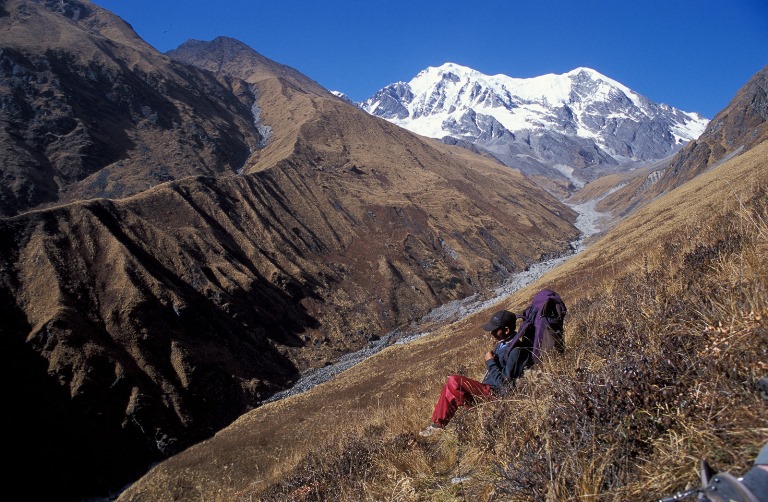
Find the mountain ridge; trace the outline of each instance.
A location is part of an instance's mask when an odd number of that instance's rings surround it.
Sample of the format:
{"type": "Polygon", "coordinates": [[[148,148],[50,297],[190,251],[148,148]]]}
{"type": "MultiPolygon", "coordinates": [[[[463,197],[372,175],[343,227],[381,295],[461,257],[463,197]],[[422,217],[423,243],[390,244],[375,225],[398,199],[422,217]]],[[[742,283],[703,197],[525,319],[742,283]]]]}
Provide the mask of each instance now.
{"type": "Polygon", "coordinates": [[[10,0],[4,4],[9,14],[0,19],[0,28],[4,32],[0,69],[3,99],[0,103],[0,140],[7,146],[0,154],[3,176],[8,180],[0,189],[0,215],[11,215],[31,209],[92,197],[122,197],[136,193],[160,183],[192,175],[236,172],[263,139],[254,125],[251,108],[255,98],[235,82],[219,82],[208,72],[173,62],[143,41],[126,22],[91,3],[76,1],[21,2],[10,0]]]}
{"type": "Polygon", "coordinates": [[[655,168],[649,173],[642,173],[600,202],[597,208],[622,216],[627,214],[725,161],[746,151],[768,138],[768,65],[750,78],[723,110],[718,112],[702,135],[690,143],[675,157],[668,162],[655,168]]]}
{"type": "Polygon", "coordinates": [[[365,110],[425,136],[436,138],[450,137],[469,142],[490,152],[508,166],[520,168],[529,175],[541,175],[583,183],[604,172],[606,166],[634,165],[668,156],[702,132],[707,120],[695,113],[684,112],[668,105],[654,103],[620,83],[588,68],[578,68],[561,75],[550,74],[524,79],[500,75],[490,76],[454,63],[425,69],[408,82],[390,84],[359,105],[365,110]]]}
{"type": "Polygon", "coordinates": [[[132,29],[88,1],[41,2],[6,0],[8,15],[0,21],[0,46],[7,57],[0,84],[13,98],[0,114],[2,140],[22,155],[16,158],[6,151],[4,216],[0,217],[0,287],[3,351],[19,384],[11,396],[11,429],[28,440],[12,449],[16,462],[10,475],[34,498],[77,499],[119,488],[157,461],[206,438],[271,395],[291,385],[305,369],[327,365],[387,331],[409,323],[444,302],[481,292],[543,257],[566,252],[578,234],[573,211],[519,173],[483,156],[418,136],[344,102],[296,71],[263,59],[226,38],[183,48],[201,64],[215,63],[218,74],[161,54],[133,39],[132,29]],[[46,199],[28,185],[34,174],[57,186],[46,199]],[[57,183],[54,159],[72,176],[57,183]],[[62,123],[74,129],[61,137],[53,134],[62,123]],[[41,28],[57,37],[35,36],[41,28]],[[42,472],[49,483],[37,483],[42,472]],[[118,41],[107,35],[117,29],[118,41]]]}

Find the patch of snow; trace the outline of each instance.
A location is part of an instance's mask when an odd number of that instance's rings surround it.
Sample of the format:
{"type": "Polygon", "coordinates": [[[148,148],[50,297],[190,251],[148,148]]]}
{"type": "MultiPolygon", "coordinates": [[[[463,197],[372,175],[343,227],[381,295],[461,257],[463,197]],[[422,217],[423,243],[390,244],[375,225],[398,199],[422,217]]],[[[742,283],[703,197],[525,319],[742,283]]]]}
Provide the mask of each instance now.
{"type": "Polygon", "coordinates": [[[569,166],[561,164],[556,164],[552,166],[552,167],[562,174],[575,186],[579,188],[583,187],[585,182],[579,179],[574,176],[574,169],[569,166]]]}
{"type": "Polygon", "coordinates": [[[686,113],[685,115],[691,120],[676,123],[672,126],[671,131],[675,139],[676,143],[686,143],[692,140],[698,139],[707,127],[709,120],[696,113],[686,113]]]}
{"type": "MultiPolygon", "coordinates": [[[[408,82],[400,82],[389,85],[408,90],[408,99],[400,99],[400,104],[408,110],[408,116],[400,119],[388,117],[390,121],[417,134],[437,139],[462,134],[465,139],[474,140],[471,132],[460,133],[447,124],[457,124],[469,112],[492,117],[507,130],[514,133],[530,130],[546,130],[562,133],[565,125],[576,126],[572,134],[589,140],[608,153],[618,158],[619,154],[609,147],[605,138],[612,135],[611,129],[602,126],[594,120],[595,111],[608,107],[608,111],[601,114],[603,119],[623,123],[628,121],[640,124],[645,120],[656,119],[661,112],[668,120],[677,146],[700,136],[709,121],[695,113],[685,112],[663,104],[657,105],[619,82],[607,77],[592,69],[582,67],[563,74],[549,74],[528,78],[516,78],[501,74],[487,75],[471,68],[449,62],[437,67],[428,67],[408,82]],[[571,113],[566,118],[562,113],[564,107],[568,107],[571,113]]],[[[380,106],[380,102],[372,101],[361,105],[364,110],[375,114],[380,106]]]]}
{"type": "Polygon", "coordinates": [[[432,138],[441,138],[447,134],[442,125],[449,115],[444,113],[432,114],[427,116],[423,116],[416,120],[408,118],[402,120],[392,119],[391,122],[399,126],[407,129],[417,134],[432,138]]]}
{"type": "Polygon", "coordinates": [[[266,145],[272,134],[272,129],[271,127],[260,123],[260,116],[262,111],[258,104],[257,93],[257,89],[255,85],[252,85],[251,89],[255,97],[254,102],[251,108],[251,112],[253,117],[253,123],[261,137],[257,148],[264,148],[266,145]]]}
{"type": "Polygon", "coordinates": [[[602,84],[600,87],[600,93],[602,96],[607,98],[611,88],[620,90],[626,97],[630,99],[635,106],[641,109],[645,108],[643,105],[639,95],[634,91],[617,81],[605,76],[593,69],[584,67],[579,67],[565,74],[570,77],[578,75],[582,73],[587,73],[591,79],[602,84]]]}

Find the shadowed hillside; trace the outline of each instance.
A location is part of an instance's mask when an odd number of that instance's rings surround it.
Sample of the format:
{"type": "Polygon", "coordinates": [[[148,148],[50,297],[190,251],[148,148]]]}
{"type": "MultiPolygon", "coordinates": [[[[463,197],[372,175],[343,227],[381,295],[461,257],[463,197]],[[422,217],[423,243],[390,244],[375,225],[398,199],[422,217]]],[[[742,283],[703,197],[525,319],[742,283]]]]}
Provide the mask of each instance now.
{"type": "Polygon", "coordinates": [[[0,18],[0,126],[0,140],[5,147],[0,154],[0,167],[4,181],[0,191],[0,214],[11,215],[40,205],[94,197],[120,197],[140,192],[160,183],[192,175],[210,175],[237,171],[263,139],[255,126],[251,108],[256,98],[247,84],[230,79],[218,79],[210,73],[172,61],[142,41],[124,21],[88,2],[75,0],[38,2],[11,0],[4,2],[7,14],[0,18]]]}
{"type": "Polygon", "coordinates": [[[5,174],[5,217],[0,218],[0,296],[3,300],[0,333],[10,378],[20,383],[11,392],[9,428],[27,440],[12,449],[12,475],[32,498],[73,499],[108,493],[140,475],[149,465],[208,437],[277,391],[290,386],[305,369],[333,364],[340,356],[450,300],[486,290],[538,260],[567,251],[577,235],[574,212],[515,171],[467,151],[415,136],[343,102],[295,71],[262,58],[233,40],[217,39],[223,55],[237,60],[219,62],[222,69],[239,66],[243,78],[199,69],[153,52],[125,23],[87,1],[34,2],[8,0],[0,24],[0,46],[10,59],[0,82],[12,97],[0,116],[9,151],[5,174]],[[52,132],[51,126],[65,122],[71,127],[52,132]],[[65,62],[56,67],[52,54],[65,62]]]}

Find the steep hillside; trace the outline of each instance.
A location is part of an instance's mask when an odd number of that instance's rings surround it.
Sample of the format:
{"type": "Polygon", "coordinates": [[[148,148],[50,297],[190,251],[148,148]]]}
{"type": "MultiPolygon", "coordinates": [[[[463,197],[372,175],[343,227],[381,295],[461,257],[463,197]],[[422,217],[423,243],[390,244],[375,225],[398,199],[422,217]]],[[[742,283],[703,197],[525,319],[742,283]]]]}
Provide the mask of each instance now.
{"type": "Polygon", "coordinates": [[[94,197],[120,197],[140,192],[160,183],[192,175],[209,175],[237,171],[264,138],[257,130],[251,108],[255,99],[249,86],[231,79],[217,80],[212,74],[173,62],[142,41],[124,21],[86,1],[37,1],[7,0],[0,21],[0,140],[5,147],[0,154],[0,172],[4,181],[0,189],[0,215],[11,215],[41,205],[94,197]]]}
{"type": "Polygon", "coordinates": [[[565,252],[576,235],[575,213],[515,171],[471,152],[419,137],[364,112],[329,93],[295,71],[264,59],[235,41],[224,39],[199,44],[201,53],[219,54],[213,73],[155,53],[122,22],[88,2],[10,2],[0,22],[2,41],[30,62],[21,80],[5,79],[17,109],[29,110],[28,97],[43,97],[45,106],[76,127],[52,148],[63,153],[81,152],[65,165],[76,174],[66,179],[47,167],[54,155],[37,144],[52,139],[35,116],[6,108],[5,142],[21,156],[9,155],[5,189],[9,216],[0,218],[0,331],[9,379],[18,382],[11,393],[9,429],[27,440],[12,447],[12,477],[30,498],[74,499],[104,494],[137,477],[149,465],[206,438],[277,391],[290,386],[304,369],[333,364],[338,357],[448,301],[482,291],[543,257],[565,252]],[[46,195],[24,184],[32,175],[54,181],[46,195]],[[170,170],[153,186],[145,182],[162,159],[170,170]],[[66,54],[70,63],[50,72],[51,54],[66,54]],[[99,150],[86,155],[69,141],[99,150]],[[27,153],[44,151],[48,156],[31,161],[27,153]],[[92,87],[105,78],[118,87],[92,87]],[[52,84],[52,92],[35,86],[52,84]]]}
{"type": "Polygon", "coordinates": [[[765,406],[750,383],[768,369],[760,357],[767,350],[765,248],[768,141],[762,143],[674,190],[613,228],[589,249],[497,305],[442,328],[417,341],[391,347],[315,389],[251,411],[211,439],[161,463],[121,495],[118,500],[357,500],[361,498],[411,500],[532,500],[551,492],[559,500],[604,496],[606,500],[649,500],[674,491],[696,477],[697,455],[717,459],[717,468],[749,461],[766,434],[765,406]],[[569,350],[564,358],[546,369],[556,376],[525,379],[511,399],[460,414],[441,438],[424,440],[413,433],[426,424],[446,374],[456,372],[482,378],[481,355],[490,345],[478,328],[499,307],[520,312],[540,287],[555,287],[571,308],[565,327],[569,350]],[[732,217],[743,210],[743,223],[732,217]]]}
{"type": "Polygon", "coordinates": [[[729,105],[716,115],[699,138],[689,144],[668,163],[636,177],[624,187],[604,199],[597,208],[603,211],[610,211],[618,215],[626,215],[664,193],[669,191],[722,162],[740,154],[765,140],[768,136],[768,66],[753,76],[747,84],[741,88],[729,105]]]}

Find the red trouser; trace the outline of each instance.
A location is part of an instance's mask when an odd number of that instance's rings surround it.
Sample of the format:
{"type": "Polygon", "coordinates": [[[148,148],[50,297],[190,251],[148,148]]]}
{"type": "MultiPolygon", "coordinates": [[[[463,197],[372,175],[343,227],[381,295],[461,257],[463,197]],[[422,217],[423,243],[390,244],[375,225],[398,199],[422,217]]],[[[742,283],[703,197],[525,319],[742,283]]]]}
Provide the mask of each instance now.
{"type": "Polygon", "coordinates": [[[458,375],[450,375],[447,379],[444,385],[439,399],[435,407],[432,417],[432,422],[441,426],[445,426],[454,415],[460,406],[471,406],[475,401],[475,397],[489,397],[491,394],[491,387],[478,381],[458,375]]]}

